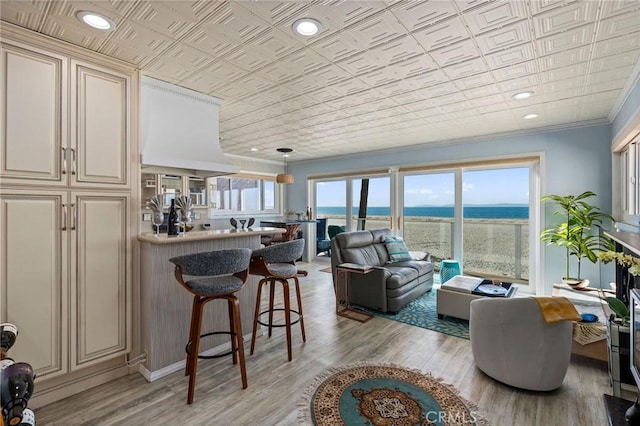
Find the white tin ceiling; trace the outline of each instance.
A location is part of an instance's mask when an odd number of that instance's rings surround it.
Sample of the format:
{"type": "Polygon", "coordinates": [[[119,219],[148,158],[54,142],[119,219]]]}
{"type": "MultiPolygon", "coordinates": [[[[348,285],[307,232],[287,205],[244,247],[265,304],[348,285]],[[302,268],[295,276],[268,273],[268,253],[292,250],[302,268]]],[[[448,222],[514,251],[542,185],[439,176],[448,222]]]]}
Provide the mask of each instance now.
{"type": "Polygon", "coordinates": [[[136,65],[144,74],[221,98],[221,145],[225,153],[258,158],[279,159],[276,147],[293,147],[292,161],[487,135],[611,120],[638,76],[640,49],[640,0],[536,1],[443,0],[415,1],[125,1],[1,1],[1,19],[136,65]],[[111,18],[118,25],[114,31],[105,33],[85,26],[74,17],[78,10],[94,10],[111,18]],[[320,34],[309,39],[291,33],[291,23],[299,17],[314,17],[324,25],[320,34]],[[513,93],[532,89],[536,96],[522,101],[513,100],[513,93]],[[528,121],[521,117],[532,111],[540,116],[528,121]]]}

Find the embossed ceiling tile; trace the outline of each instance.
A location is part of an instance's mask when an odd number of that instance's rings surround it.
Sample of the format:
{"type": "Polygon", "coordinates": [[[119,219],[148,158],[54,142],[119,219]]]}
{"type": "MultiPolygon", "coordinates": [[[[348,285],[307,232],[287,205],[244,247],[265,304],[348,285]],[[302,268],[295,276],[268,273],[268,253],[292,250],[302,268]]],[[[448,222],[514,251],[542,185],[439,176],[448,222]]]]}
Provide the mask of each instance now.
{"type": "Polygon", "coordinates": [[[633,52],[633,55],[617,55],[598,59],[591,62],[590,70],[592,75],[598,78],[606,79],[609,74],[613,74],[618,78],[626,73],[627,78],[630,75],[632,70],[640,55],[640,52],[633,52]]]}
{"type": "Polygon", "coordinates": [[[7,1],[3,1],[0,10],[0,18],[5,21],[36,31],[38,30],[43,19],[44,20],[47,3],[43,2],[8,1],[7,1]]]}
{"type": "MultiPolygon", "coordinates": [[[[224,43],[241,44],[249,41],[258,36],[267,29],[270,28],[269,24],[259,18],[242,7],[240,2],[224,2],[204,21],[199,26],[201,31],[196,34],[189,36],[185,41],[191,43],[207,43],[203,38],[209,38],[209,43],[224,43]]],[[[215,47],[209,49],[202,49],[208,51],[213,51],[215,47]]]]}
{"type": "Polygon", "coordinates": [[[413,33],[415,38],[423,47],[427,52],[462,41],[469,38],[469,35],[465,26],[461,18],[455,17],[443,22],[420,30],[413,33]]]}
{"type": "MultiPolygon", "coordinates": [[[[428,110],[432,110],[437,107],[432,100],[423,98],[428,97],[428,93],[425,93],[425,97],[424,95],[422,100],[411,103],[403,105],[405,109],[411,112],[415,112],[415,113],[428,110]]],[[[375,116],[370,119],[375,120],[375,116]]],[[[390,114],[387,116],[391,116],[390,114]]]]}
{"type": "Polygon", "coordinates": [[[631,50],[640,51],[637,46],[640,46],[640,33],[634,33],[629,35],[595,43],[593,50],[593,58],[599,58],[616,54],[631,50]]]}
{"type": "Polygon", "coordinates": [[[580,77],[576,78],[568,79],[560,81],[552,81],[547,83],[543,83],[544,93],[555,93],[565,92],[572,89],[576,88],[580,88],[584,85],[586,81],[586,77],[580,77]]]}
{"type": "Polygon", "coordinates": [[[237,2],[242,6],[246,8],[248,12],[257,16],[270,25],[278,25],[283,22],[287,22],[292,23],[296,15],[307,10],[309,6],[304,2],[265,1],[259,1],[255,2],[237,2]]]}
{"type": "Polygon", "coordinates": [[[582,86],[575,86],[571,88],[562,88],[559,90],[554,90],[552,85],[544,85],[542,90],[537,94],[536,104],[552,103],[557,101],[580,97],[582,94],[582,86]]]}
{"type": "Polygon", "coordinates": [[[382,68],[359,76],[359,79],[366,83],[371,87],[378,87],[387,85],[392,84],[397,81],[401,80],[402,77],[396,73],[392,66],[386,68],[382,68]]]}
{"type": "Polygon", "coordinates": [[[547,55],[571,49],[590,43],[594,28],[594,24],[589,24],[576,28],[572,29],[543,38],[537,40],[537,45],[541,56],[547,55]]]}
{"type": "MultiPolygon", "coordinates": [[[[464,77],[473,76],[479,74],[486,73],[487,69],[484,62],[481,58],[477,58],[469,60],[443,68],[443,70],[452,80],[464,77]]],[[[488,75],[489,80],[491,75],[488,75]]]]}
{"type": "Polygon", "coordinates": [[[236,66],[225,61],[217,61],[204,68],[200,69],[191,77],[197,81],[202,81],[202,84],[207,84],[220,87],[249,74],[246,71],[236,66]]]}
{"type": "Polygon", "coordinates": [[[471,104],[480,111],[489,110],[493,111],[500,110],[508,109],[508,106],[506,105],[505,98],[501,93],[497,93],[492,95],[470,99],[469,102],[471,104]]]}
{"type": "Polygon", "coordinates": [[[286,83],[287,86],[301,93],[310,93],[325,87],[326,82],[319,79],[312,73],[310,73],[294,79],[286,83]]]}
{"type": "Polygon", "coordinates": [[[601,25],[598,32],[597,41],[625,35],[626,34],[638,32],[640,31],[640,9],[629,12],[623,15],[612,17],[601,21],[601,25]]]}
{"type": "Polygon", "coordinates": [[[342,1],[338,2],[330,1],[325,1],[319,4],[315,4],[310,7],[307,14],[296,16],[295,19],[302,17],[312,17],[321,21],[325,25],[331,28],[340,29],[361,21],[384,10],[387,7],[385,3],[380,1],[342,1]]]}
{"type": "Polygon", "coordinates": [[[531,75],[523,77],[504,81],[500,81],[498,84],[502,91],[510,95],[512,95],[518,92],[529,90],[535,91],[536,87],[539,83],[539,79],[537,75],[531,75]]]}
{"type": "Polygon", "coordinates": [[[245,44],[236,49],[231,53],[224,56],[224,59],[232,64],[249,72],[252,72],[265,66],[275,61],[275,55],[270,51],[253,45],[245,44]]]}
{"type": "MultiPolygon", "coordinates": [[[[228,98],[237,99],[242,99],[254,95],[258,92],[274,86],[275,84],[265,79],[260,78],[254,75],[248,75],[237,80],[235,84],[223,87],[221,90],[228,98]]],[[[251,103],[251,99],[246,99],[247,102],[251,103]]]]}
{"type": "Polygon", "coordinates": [[[476,40],[482,52],[486,54],[501,50],[528,42],[531,40],[531,36],[529,24],[527,20],[522,20],[520,22],[493,30],[480,35],[476,36],[476,40]]]}
{"type": "Polygon", "coordinates": [[[372,48],[383,43],[389,42],[405,34],[406,30],[398,21],[392,13],[386,11],[362,20],[352,25],[348,28],[348,32],[360,40],[366,48],[372,48]]]}
{"type": "Polygon", "coordinates": [[[495,70],[492,72],[498,81],[504,81],[519,78],[525,77],[537,73],[537,65],[535,61],[526,62],[495,70]]]}
{"type": "Polygon", "coordinates": [[[528,43],[488,55],[485,57],[491,69],[493,70],[523,62],[535,60],[535,52],[531,43],[528,43]]]}
{"type": "Polygon", "coordinates": [[[445,73],[441,70],[436,70],[428,72],[412,77],[406,79],[405,82],[411,86],[416,89],[428,87],[447,82],[449,82],[449,79],[445,73]]]}
{"type": "Polygon", "coordinates": [[[619,14],[626,13],[640,9],[640,3],[635,0],[609,0],[602,3],[602,13],[603,17],[606,17],[619,14]]]}
{"type": "Polygon", "coordinates": [[[576,63],[586,61],[590,58],[590,46],[582,46],[577,48],[547,56],[540,58],[539,62],[541,67],[541,71],[567,66],[576,63]]]}
{"type": "Polygon", "coordinates": [[[353,77],[347,72],[336,66],[330,66],[320,69],[309,74],[309,75],[325,85],[334,85],[349,79],[353,79],[353,77]]]}
{"type": "MultiPolygon", "coordinates": [[[[442,106],[446,105],[459,103],[467,101],[463,93],[457,91],[448,93],[444,93],[444,91],[441,93],[435,90],[429,89],[427,93],[431,99],[433,104],[437,106],[442,106]]],[[[441,86],[437,86],[433,89],[440,87],[441,86]]]]}
{"type": "Polygon", "coordinates": [[[549,70],[539,73],[540,78],[543,83],[548,83],[554,81],[558,81],[568,79],[572,79],[586,75],[589,67],[587,62],[583,62],[566,66],[561,68],[557,68],[549,70]]]}
{"type": "Polygon", "coordinates": [[[485,98],[497,95],[503,96],[501,94],[502,92],[497,84],[488,84],[490,85],[485,85],[481,87],[477,87],[464,90],[464,95],[467,99],[471,100],[472,99],[485,98]]]}
{"type": "Polygon", "coordinates": [[[351,95],[355,97],[359,96],[363,92],[367,92],[371,89],[365,83],[360,80],[356,78],[345,80],[336,84],[330,87],[335,90],[344,96],[351,95]]]}
{"type": "Polygon", "coordinates": [[[198,50],[186,45],[176,45],[167,50],[160,55],[152,63],[148,65],[148,69],[159,71],[157,64],[160,63],[171,63],[180,68],[184,68],[187,73],[195,72],[201,69],[207,69],[217,62],[215,59],[198,50]]]}
{"type": "Polygon", "coordinates": [[[409,92],[394,96],[390,98],[393,101],[398,105],[404,105],[422,101],[428,98],[428,97],[424,90],[419,90],[417,91],[409,92]]]}
{"type": "Polygon", "coordinates": [[[490,2],[492,0],[454,0],[459,9],[463,11],[477,7],[481,7],[482,5],[490,2]]]}
{"type": "Polygon", "coordinates": [[[198,16],[190,10],[189,6],[193,6],[193,2],[175,3],[144,1],[142,2],[133,2],[135,7],[128,16],[129,20],[136,22],[162,34],[169,36],[174,39],[178,39],[188,31],[196,26],[198,22],[198,16]]]}
{"type": "Polygon", "coordinates": [[[143,67],[154,60],[155,56],[169,48],[174,42],[172,39],[164,36],[136,23],[126,21],[118,25],[110,37],[98,50],[100,53],[126,61],[143,67]]]}
{"type": "Polygon", "coordinates": [[[370,72],[383,67],[385,65],[375,53],[371,51],[366,51],[352,56],[337,63],[337,65],[351,74],[351,75],[356,76],[361,74],[370,72]]]}
{"type": "Polygon", "coordinates": [[[619,93],[620,91],[625,85],[627,81],[627,77],[622,79],[615,79],[596,82],[589,81],[589,83],[585,85],[583,95],[595,94],[605,92],[612,92],[616,91],[619,93]]]}
{"type": "Polygon", "coordinates": [[[363,43],[354,37],[352,33],[345,31],[339,34],[335,34],[322,39],[310,46],[312,49],[322,56],[333,62],[346,58],[366,49],[363,43]]]}
{"type": "Polygon", "coordinates": [[[464,41],[430,52],[435,61],[442,67],[443,67],[478,57],[480,53],[471,39],[469,39],[464,41]]]}
{"type": "Polygon", "coordinates": [[[257,36],[251,40],[248,44],[266,52],[268,56],[277,59],[283,58],[303,48],[304,45],[288,34],[275,28],[269,28],[262,32],[257,36]]]}
{"type": "Polygon", "coordinates": [[[304,48],[299,50],[284,58],[279,58],[277,63],[282,63],[289,67],[295,68],[296,70],[300,70],[305,73],[313,72],[330,64],[331,62],[314,51],[308,48],[304,48]]]}
{"type": "Polygon", "coordinates": [[[573,28],[582,26],[586,24],[590,24],[595,21],[598,3],[591,1],[586,1],[582,2],[575,2],[539,15],[533,16],[533,24],[537,37],[545,37],[549,35],[569,30],[573,28]]]}
{"type": "Polygon", "coordinates": [[[417,56],[426,56],[422,46],[412,37],[406,35],[389,42],[371,49],[383,64],[392,64],[405,62],[417,56]]]}
{"type": "Polygon", "coordinates": [[[456,15],[457,11],[451,2],[447,1],[410,1],[408,2],[399,2],[392,6],[391,11],[405,26],[411,32],[415,31],[425,26],[430,25],[456,15]]]}
{"type": "MultiPolygon", "coordinates": [[[[91,6],[90,2],[73,2],[64,1],[51,3],[51,8],[47,14],[47,18],[41,28],[43,33],[79,46],[94,50],[98,49],[103,43],[111,37],[113,33],[108,33],[88,26],[80,22],[76,17],[76,13],[91,6]]],[[[111,10],[98,7],[96,11],[103,13],[117,23],[122,22],[122,17],[111,10]]]]}
{"type": "Polygon", "coordinates": [[[275,61],[261,69],[259,71],[260,76],[271,81],[284,84],[285,83],[305,75],[303,68],[300,64],[294,64],[284,61],[275,61]]]}
{"type": "Polygon", "coordinates": [[[483,86],[492,85],[494,81],[491,74],[488,73],[462,78],[454,81],[454,84],[462,91],[466,91],[475,88],[483,86]]]}
{"type": "Polygon", "coordinates": [[[306,95],[320,102],[325,102],[333,100],[345,95],[342,93],[333,86],[329,86],[325,87],[322,87],[306,95]]]}
{"type": "Polygon", "coordinates": [[[490,3],[467,11],[464,15],[464,20],[474,34],[480,33],[507,25],[523,19],[527,17],[525,10],[525,3],[520,1],[511,1],[507,2],[500,2],[490,3]]]}
{"type": "Polygon", "coordinates": [[[377,91],[387,97],[391,97],[397,95],[415,90],[415,88],[404,80],[399,80],[391,83],[375,87],[377,91]]]}

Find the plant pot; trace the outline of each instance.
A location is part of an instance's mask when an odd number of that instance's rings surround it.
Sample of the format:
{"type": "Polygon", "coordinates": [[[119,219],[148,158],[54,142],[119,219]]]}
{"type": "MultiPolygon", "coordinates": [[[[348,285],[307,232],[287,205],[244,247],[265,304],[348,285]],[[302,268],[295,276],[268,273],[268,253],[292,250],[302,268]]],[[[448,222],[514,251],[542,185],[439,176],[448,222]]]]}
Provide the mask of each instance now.
{"type": "Polygon", "coordinates": [[[569,278],[563,277],[562,281],[573,289],[580,290],[586,289],[589,285],[590,281],[588,279],[584,279],[580,280],[573,278],[569,278]]]}

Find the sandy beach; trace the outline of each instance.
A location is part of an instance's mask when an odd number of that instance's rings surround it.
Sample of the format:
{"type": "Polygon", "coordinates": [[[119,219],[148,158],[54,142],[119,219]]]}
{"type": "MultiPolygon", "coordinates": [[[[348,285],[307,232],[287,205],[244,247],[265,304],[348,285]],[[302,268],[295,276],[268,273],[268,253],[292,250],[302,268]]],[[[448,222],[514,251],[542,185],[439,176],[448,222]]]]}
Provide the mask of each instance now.
{"type": "MultiPolygon", "coordinates": [[[[465,273],[475,275],[491,277],[501,277],[518,281],[526,281],[528,277],[528,221],[520,219],[466,219],[464,223],[464,261],[465,273]],[[520,257],[520,272],[517,271],[513,260],[520,257]],[[515,252],[518,239],[521,243],[519,256],[515,252]],[[515,278],[519,275],[520,279],[515,278]]],[[[429,251],[435,264],[441,260],[453,258],[451,244],[453,219],[449,218],[417,217],[405,217],[403,235],[409,250],[429,251]]],[[[371,217],[366,220],[365,229],[388,228],[390,223],[388,218],[380,217],[371,217]]],[[[339,225],[345,225],[344,217],[334,217],[328,216],[328,224],[339,225]]]]}

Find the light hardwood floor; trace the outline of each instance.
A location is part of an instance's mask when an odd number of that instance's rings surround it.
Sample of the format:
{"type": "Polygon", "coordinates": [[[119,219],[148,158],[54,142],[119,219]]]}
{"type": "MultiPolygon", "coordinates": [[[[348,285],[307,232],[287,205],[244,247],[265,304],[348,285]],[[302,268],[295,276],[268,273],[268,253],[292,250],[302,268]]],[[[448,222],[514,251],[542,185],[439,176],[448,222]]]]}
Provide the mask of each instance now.
{"type": "MultiPolygon", "coordinates": [[[[241,390],[239,368],[231,364],[231,357],[200,361],[194,404],[186,405],[187,379],[181,371],[149,384],[138,374],[122,378],[36,410],[37,426],[50,425],[295,425],[297,421],[297,406],[301,395],[313,378],[329,367],[362,361],[391,362],[429,372],[457,388],[462,396],[476,403],[480,411],[493,425],[520,426],[538,425],[542,426],[589,425],[599,426],[607,424],[602,393],[611,393],[606,363],[574,356],[562,387],[550,393],[536,393],[515,389],[492,380],[475,367],[469,341],[377,317],[366,323],[336,317],[331,274],[318,271],[327,264],[315,263],[299,263],[300,268],[310,272],[308,277],[300,279],[302,292],[307,341],[303,344],[297,324],[293,332],[293,361],[287,362],[284,329],[276,329],[272,338],[258,337],[255,355],[249,356],[249,342],[245,345],[249,388],[241,390]]],[[[245,334],[251,330],[251,324],[242,324],[245,334]]],[[[207,305],[207,309],[227,307],[207,305]]]]}

